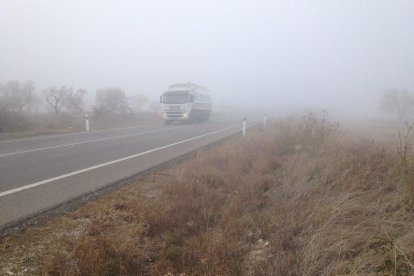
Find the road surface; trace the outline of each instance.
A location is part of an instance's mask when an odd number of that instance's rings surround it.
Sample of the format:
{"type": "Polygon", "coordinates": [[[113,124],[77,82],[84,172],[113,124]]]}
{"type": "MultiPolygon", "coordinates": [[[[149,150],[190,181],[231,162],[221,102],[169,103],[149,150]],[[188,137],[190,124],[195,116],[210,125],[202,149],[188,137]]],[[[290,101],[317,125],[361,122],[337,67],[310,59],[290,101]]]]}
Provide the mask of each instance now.
{"type": "Polygon", "coordinates": [[[78,133],[37,137],[4,141],[0,141],[0,229],[13,222],[51,208],[87,193],[117,182],[199,148],[203,146],[240,131],[240,121],[214,119],[210,122],[199,124],[166,126],[161,124],[78,133]]]}

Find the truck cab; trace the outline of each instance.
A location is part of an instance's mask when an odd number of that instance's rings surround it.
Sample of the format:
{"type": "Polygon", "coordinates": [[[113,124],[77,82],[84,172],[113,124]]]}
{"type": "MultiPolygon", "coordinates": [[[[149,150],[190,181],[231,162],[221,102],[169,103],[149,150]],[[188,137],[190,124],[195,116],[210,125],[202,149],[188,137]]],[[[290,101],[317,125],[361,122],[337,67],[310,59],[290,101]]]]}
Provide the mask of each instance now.
{"type": "Polygon", "coordinates": [[[182,122],[191,122],[198,121],[203,122],[208,120],[211,112],[211,97],[205,93],[207,89],[203,87],[190,83],[178,83],[170,86],[168,90],[160,97],[160,102],[162,105],[162,113],[165,124],[170,124],[175,121],[182,122]]]}

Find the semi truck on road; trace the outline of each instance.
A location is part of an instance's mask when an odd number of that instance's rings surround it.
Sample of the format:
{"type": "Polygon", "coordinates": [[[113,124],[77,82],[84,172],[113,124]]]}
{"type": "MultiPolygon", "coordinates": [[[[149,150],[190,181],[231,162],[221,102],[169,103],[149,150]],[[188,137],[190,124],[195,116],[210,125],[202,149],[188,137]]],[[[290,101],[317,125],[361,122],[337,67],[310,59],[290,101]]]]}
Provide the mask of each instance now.
{"type": "Polygon", "coordinates": [[[186,83],[178,83],[170,85],[168,89],[160,98],[160,102],[162,105],[162,112],[165,124],[170,124],[175,121],[184,122],[196,122],[194,121],[204,122],[208,120],[212,109],[212,102],[207,88],[188,82],[186,83]]]}

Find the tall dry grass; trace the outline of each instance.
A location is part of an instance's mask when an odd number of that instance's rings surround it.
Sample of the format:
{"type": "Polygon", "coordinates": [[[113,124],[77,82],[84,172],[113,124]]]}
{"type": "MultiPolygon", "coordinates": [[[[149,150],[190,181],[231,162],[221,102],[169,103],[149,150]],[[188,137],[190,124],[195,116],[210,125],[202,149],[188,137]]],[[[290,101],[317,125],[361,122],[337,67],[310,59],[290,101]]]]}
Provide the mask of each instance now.
{"type": "Polygon", "coordinates": [[[259,127],[251,131],[246,139],[234,138],[213,149],[203,150],[189,160],[170,169],[123,188],[39,228],[3,241],[0,250],[0,265],[16,271],[27,269],[30,273],[52,275],[314,275],[409,275],[414,273],[414,233],[413,192],[412,188],[414,160],[407,133],[397,145],[380,145],[366,139],[348,139],[341,129],[327,121],[324,114],[311,114],[299,119],[274,121],[267,128],[259,127]],[[31,249],[27,251],[18,250],[19,244],[31,249]]]}

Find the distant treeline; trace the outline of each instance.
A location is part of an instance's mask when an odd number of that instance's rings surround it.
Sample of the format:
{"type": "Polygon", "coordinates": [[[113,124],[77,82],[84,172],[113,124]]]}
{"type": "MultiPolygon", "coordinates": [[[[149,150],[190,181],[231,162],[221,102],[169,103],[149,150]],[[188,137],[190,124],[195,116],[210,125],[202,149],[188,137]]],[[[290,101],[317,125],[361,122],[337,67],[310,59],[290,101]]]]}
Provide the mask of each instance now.
{"type": "Polygon", "coordinates": [[[54,86],[46,89],[37,90],[33,81],[22,81],[15,80],[2,83],[0,83],[0,132],[11,131],[21,131],[40,127],[38,123],[45,117],[49,118],[49,122],[55,120],[59,121],[46,126],[44,121],[41,128],[52,128],[67,127],[66,124],[69,117],[81,117],[88,113],[93,120],[102,121],[131,118],[143,113],[154,113],[158,111],[158,105],[149,101],[144,95],[134,95],[128,96],[124,90],[116,87],[98,89],[95,93],[94,103],[88,106],[85,102],[85,97],[89,91],[82,88],[75,88],[63,85],[59,87],[54,86]]]}

